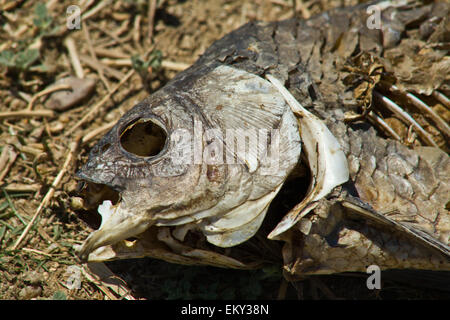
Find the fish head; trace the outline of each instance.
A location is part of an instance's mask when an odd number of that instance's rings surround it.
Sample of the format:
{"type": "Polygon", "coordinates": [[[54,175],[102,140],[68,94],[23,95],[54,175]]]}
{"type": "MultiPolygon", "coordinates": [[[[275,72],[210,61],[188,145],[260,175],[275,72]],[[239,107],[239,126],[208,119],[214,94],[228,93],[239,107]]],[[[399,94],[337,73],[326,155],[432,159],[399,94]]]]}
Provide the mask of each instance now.
{"type": "MultiPolygon", "coordinates": [[[[179,77],[128,111],[106,135],[92,148],[87,162],[77,174],[79,178],[93,184],[107,186],[120,194],[115,204],[108,199],[97,207],[103,219],[100,228],[91,234],[81,248],[79,256],[84,260],[97,261],[126,256],[128,258],[143,254],[128,254],[145,242],[129,244],[124,255],[119,254],[124,247],[125,239],[142,237],[158,230],[166,230],[156,236],[175,251],[179,251],[167,236],[167,228],[179,236],[177,241],[182,242],[186,233],[190,231],[200,233],[209,243],[219,247],[232,247],[245,241],[254,235],[260,226],[270,203],[291,171],[297,163],[300,155],[300,138],[296,119],[285,100],[269,82],[256,75],[227,66],[221,66],[204,72],[203,76],[190,78],[179,77]],[[106,246],[109,253],[105,255],[106,246]]],[[[146,251],[145,255],[155,256],[155,248],[146,251]]],[[[217,256],[210,259],[217,261],[217,256]]]]}
{"type": "MultiPolygon", "coordinates": [[[[185,190],[193,191],[201,180],[202,162],[195,163],[190,159],[192,142],[190,138],[194,130],[194,117],[188,114],[178,102],[166,96],[162,98],[160,94],[155,94],[137,105],[123,116],[117,123],[90,151],[87,163],[77,173],[78,177],[88,182],[105,185],[120,193],[122,201],[135,201],[137,206],[147,209],[151,208],[149,215],[164,210],[168,207],[180,207],[185,202],[189,202],[196,199],[196,194],[185,190]]],[[[204,144],[200,141],[197,152],[201,152],[204,144]]],[[[220,178],[216,177],[216,183],[220,178]]]]}

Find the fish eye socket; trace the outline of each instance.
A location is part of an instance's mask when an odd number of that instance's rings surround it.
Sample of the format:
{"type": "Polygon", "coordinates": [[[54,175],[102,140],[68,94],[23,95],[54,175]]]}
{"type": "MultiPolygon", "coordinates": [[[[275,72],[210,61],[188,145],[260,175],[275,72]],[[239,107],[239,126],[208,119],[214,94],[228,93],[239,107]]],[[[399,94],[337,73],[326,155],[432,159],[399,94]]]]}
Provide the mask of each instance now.
{"type": "Polygon", "coordinates": [[[153,157],[159,154],[163,150],[166,143],[167,137],[166,131],[161,126],[151,119],[140,119],[128,125],[122,130],[120,137],[120,143],[123,149],[130,153],[142,157],[153,157]]]}

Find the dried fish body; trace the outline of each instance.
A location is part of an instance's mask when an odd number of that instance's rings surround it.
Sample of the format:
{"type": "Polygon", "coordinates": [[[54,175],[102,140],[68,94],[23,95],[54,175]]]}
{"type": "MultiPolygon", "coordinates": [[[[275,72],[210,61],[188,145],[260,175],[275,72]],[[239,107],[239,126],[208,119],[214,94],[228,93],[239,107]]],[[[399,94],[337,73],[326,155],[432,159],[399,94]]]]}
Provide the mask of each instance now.
{"type": "MultiPolygon", "coordinates": [[[[334,10],[303,21],[294,19],[271,23],[251,22],[214,43],[194,65],[174,78],[168,85],[129,111],[92,151],[88,162],[78,175],[83,179],[113,188],[120,192],[121,198],[110,218],[119,220],[108,228],[95,231],[84,246],[80,255],[85,259],[96,260],[150,256],[184,264],[207,264],[239,268],[254,267],[259,261],[245,261],[233,253],[245,244],[260,239],[252,236],[265,218],[267,207],[297,162],[300,153],[299,128],[313,181],[304,181],[310,188],[306,198],[288,213],[270,236],[285,241],[282,252],[286,271],[292,276],[366,270],[367,265],[376,264],[382,269],[405,268],[450,270],[450,214],[447,206],[450,199],[450,160],[447,153],[435,147],[408,148],[405,144],[384,137],[368,122],[350,123],[346,113],[362,111],[373,119],[374,111],[381,115],[373,92],[394,81],[399,90],[433,94],[439,97],[449,89],[446,85],[448,59],[442,51],[449,5],[438,2],[411,6],[411,1],[378,2],[383,29],[369,29],[367,25],[367,5],[334,10]],[[277,174],[262,174],[264,162],[254,154],[240,155],[223,144],[223,154],[239,161],[232,164],[207,164],[202,156],[200,161],[174,163],[185,148],[170,139],[158,150],[162,155],[142,157],[124,149],[126,130],[131,131],[137,121],[156,123],[170,138],[172,132],[188,128],[188,136],[194,136],[196,124],[201,123],[203,130],[219,128],[221,132],[231,129],[252,130],[282,128],[277,174]],[[320,117],[329,132],[318,140],[328,137],[331,144],[336,144],[345,156],[348,166],[336,164],[338,168],[348,168],[349,181],[345,183],[346,171],[339,169],[334,183],[323,189],[314,180],[326,181],[328,166],[318,165],[328,159],[307,151],[313,149],[305,139],[306,128],[320,117]],[[422,58],[424,63],[414,64],[415,79],[405,75],[405,65],[397,61],[418,61],[422,58]],[[402,57],[401,49],[419,45],[431,49],[416,57],[407,49],[402,57]],[[313,122],[304,122],[306,113],[298,113],[295,108],[297,102],[310,111],[313,122]],[[421,75],[438,67],[445,71],[425,81],[421,75]],[[431,21],[436,28],[425,35],[416,31],[431,21]],[[121,222],[124,228],[114,240],[110,236],[121,222]],[[202,241],[188,242],[191,234],[201,235],[202,241]],[[122,240],[132,235],[138,238],[132,241],[122,240]],[[229,247],[227,254],[216,246],[229,247]],[[271,84],[271,79],[282,85],[271,84]]],[[[212,129],[201,142],[202,147],[189,153],[194,160],[216,142],[223,142],[223,137],[212,129]]],[[[257,245],[269,247],[272,240],[264,240],[257,245]]],[[[446,141],[438,146],[446,150],[446,141]]]]}

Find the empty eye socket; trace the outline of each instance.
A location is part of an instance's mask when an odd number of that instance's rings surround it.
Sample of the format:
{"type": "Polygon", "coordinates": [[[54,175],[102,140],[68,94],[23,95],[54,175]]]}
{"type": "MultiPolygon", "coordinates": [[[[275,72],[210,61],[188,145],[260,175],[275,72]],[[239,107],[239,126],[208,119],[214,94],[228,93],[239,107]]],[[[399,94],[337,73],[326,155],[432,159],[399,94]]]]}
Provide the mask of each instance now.
{"type": "Polygon", "coordinates": [[[149,157],[158,155],[163,149],[166,143],[167,135],[164,129],[160,125],[149,119],[141,119],[127,126],[122,132],[120,136],[120,142],[123,149],[135,155],[142,157],[149,157]]]}

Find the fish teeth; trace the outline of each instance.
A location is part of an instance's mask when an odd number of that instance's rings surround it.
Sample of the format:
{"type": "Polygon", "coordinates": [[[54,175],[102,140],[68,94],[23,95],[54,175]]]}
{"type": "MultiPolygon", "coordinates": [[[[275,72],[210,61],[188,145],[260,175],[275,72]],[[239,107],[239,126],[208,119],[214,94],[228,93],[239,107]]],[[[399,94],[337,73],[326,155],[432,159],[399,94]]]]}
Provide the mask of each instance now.
{"type": "Polygon", "coordinates": [[[112,203],[110,200],[106,200],[100,205],[99,205],[97,210],[100,215],[101,215],[102,219],[101,224],[99,229],[101,229],[105,224],[105,223],[115,211],[115,207],[114,209],[110,208],[112,207],[112,203]]]}

